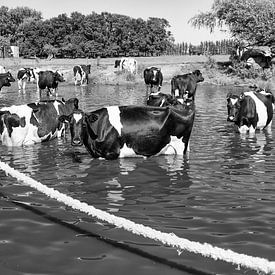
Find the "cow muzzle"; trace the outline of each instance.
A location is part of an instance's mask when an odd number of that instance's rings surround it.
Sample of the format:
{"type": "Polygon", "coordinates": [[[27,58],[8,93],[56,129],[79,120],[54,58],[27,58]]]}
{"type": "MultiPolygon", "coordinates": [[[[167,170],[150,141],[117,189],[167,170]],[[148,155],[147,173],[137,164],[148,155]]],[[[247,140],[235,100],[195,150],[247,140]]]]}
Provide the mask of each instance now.
{"type": "Polygon", "coordinates": [[[227,121],[231,122],[235,122],[236,120],[237,119],[233,116],[228,116],[227,121]]]}
{"type": "Polygon", "coordinates": [[[82,139],[78,138],[74,138],[71,143],[73,147],[74,146],[82,146],[83,144],[83,143],[82,139]]]}

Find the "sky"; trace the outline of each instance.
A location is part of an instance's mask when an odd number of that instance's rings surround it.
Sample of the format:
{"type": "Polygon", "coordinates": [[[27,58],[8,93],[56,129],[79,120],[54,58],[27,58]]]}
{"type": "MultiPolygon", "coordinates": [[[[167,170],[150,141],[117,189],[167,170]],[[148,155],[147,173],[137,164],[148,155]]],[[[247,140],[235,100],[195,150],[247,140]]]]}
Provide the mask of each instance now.
{"type": "Polygon", "coordinates": [[[170,24],[170,30],[172,33],[176,43],[187,42],[197,46],[202,41],[215,41],[230,38],[228,34],[223,31],[217,30],[213,33],[210,33],[208,29],[196,29],[188,23],[189,19],[201,12],[211,11],[210,10],[214,0],[48,0],[44,1],[34,0],[1,0],[0,5],[6,6],[10,8],[21,7],[26,6],[41,12],[44,19],[47,19],[58,16],[59,14],[66,13],[69,17],[72,11],[77,11],[85,15],[90,14],[93,12],[100,14],[102,12],[114,13],[129,16],[133,18],[141,18],[146,21],[149,17],[166,18],[170,24]]]}

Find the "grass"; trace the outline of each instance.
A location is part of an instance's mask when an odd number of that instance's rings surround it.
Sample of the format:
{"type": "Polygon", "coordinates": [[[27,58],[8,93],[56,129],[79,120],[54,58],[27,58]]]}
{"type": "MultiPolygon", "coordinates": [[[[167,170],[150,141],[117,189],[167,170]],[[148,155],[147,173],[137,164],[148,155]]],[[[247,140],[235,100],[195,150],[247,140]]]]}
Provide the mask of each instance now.
{"type": "MultiPolygon", "coordinates": [[[[188,73],[197,69],[201,70],[205,80],[202,84],[229,85],[250,85],[257,84],[260,79],[249,78],[251,79],[244,79],[233,74],[227,74],[226,67],[230,64],[228,55],[202,56],[193,56],[185,55],[183,56],[169,56],[147,57],[137,57],[136,59],[138,63],[138,71],[136,75],[131,75],[126,72],[119,72],[114,66],[115,61],[117,58],[85,59],[54,59],[50,60],[42,59],[17,59],[7,58],[0,60],[0,65],[4,66],[11,71],[14,76],[16,76],[18,70],[23,67],[36,67],[46,69],[58,70],[62,71],[67,81],[73,81],[73,74],[72,69],[74,65],[83,64],[91,64],[91,74],[89,77],[93,83],[116,85],[144,82],[143,77],[143,72],[146,67],[153,66],[160,67],[164,77],[164,82],[169,82],[174,75],[188,73]],[[224,64],[225,68],[223,68],[221,64],[224,64]]],[[[269,86],[274,87],[275,80],[272,76],[265,81],[269,86]]]]}

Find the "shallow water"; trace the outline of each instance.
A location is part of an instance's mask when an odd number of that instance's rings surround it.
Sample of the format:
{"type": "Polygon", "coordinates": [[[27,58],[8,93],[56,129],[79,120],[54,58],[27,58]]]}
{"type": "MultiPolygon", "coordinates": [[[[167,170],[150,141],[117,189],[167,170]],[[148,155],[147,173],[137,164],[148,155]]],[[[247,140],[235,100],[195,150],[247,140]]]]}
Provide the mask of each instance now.
{"type": "MultiPolygon", "coordinates": [[[[258,133],[254,136],[242,136],[235,132],[233,125],[226,121],[226,94],[230,91],[240,92],[243,88],[207,86],[200,85],[197,91],[196,100],[196,116],[190,144],[189,159],[172,156],[160,156],[147,159],[139,158],[118,159],[114,161],[92,160],[83,147],[76,149],[71,147],[69,137],[22,148],[8,148],[0,145],[1,161],[30,176],[36,180],[95,207],[164,232],[172,232],[180,237],[203,243],[206,242],[219,247],[254,256],[275,260],[275,236],[274,232],[275,220],[275,186],[274,179],[275,173],[274,126],[271,133],[258,133]]],[[[177,251],[152,240],[143,238],[98,221],[51,199],[19,182],[0,171],[0,274],[110,274],[115,267],[115,274],[191,274],[183,269],[190,267],[206,272],[224,274],[256,274],[256,272],[219,261],[215,261],[192,253],[184,252],[179,256],[177,251]],[[167,263],[158,263],[162,258],[180,265],[171,269],[167,263]],[[109,240],[114,240],[127,247],[119,248],[116,243],[110,244],[109,240]],[[158,258],[151,259],[145,252],[158,258]],[[129,248],[138,250],[129,253],[129,248]]],[[[78,97],[82,110],[89,111],[105,105],[144,104],[146,96],[144,85],[74,87],[74,85],[61,83],[58,92],[58,98],[78,97]]],[[[0,94],[0,107],[31,102],[38,100],[34,84],[29,84],[26,94],[18,94],[15,84],[8,89],[3,88],[0,94]]],[[[169,93],[170,88],[167,83],[163,88],[163,92],[169,93]]]]}

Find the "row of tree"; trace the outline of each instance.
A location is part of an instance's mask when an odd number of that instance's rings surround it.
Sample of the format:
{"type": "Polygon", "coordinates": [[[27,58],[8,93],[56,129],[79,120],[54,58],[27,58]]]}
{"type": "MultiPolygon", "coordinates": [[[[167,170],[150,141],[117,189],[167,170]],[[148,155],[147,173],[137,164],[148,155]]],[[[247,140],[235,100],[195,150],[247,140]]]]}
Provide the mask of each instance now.
{"type": "Polygon", "coordinates": [[[78,12],[74,12],[69,16],[61,14],[48,20],[43,20],[41,12],[25,7],[10,9],[4,6],[0,7],[0,47],[11,45],[20,46],[20,55],[43,57],[49,56],[70,57],[122,56],[145,56],[169,54],[227,54],[232,52],[232,48],[236,48],[236,45],[242,46],[261,45],[270,46],[275,45],[275,0],[214,0],[213,6],[209,12],[202,12],[190,19],[190,23],[197,28],[205,27],[212,31],[217,27],[226,27],[233,39],[214,42],[203,42],[197,46],[185,43],[175,44],[173,36],[169,29],[170,25],[166,19],[150,17],[147,21],[140,18],[135,19],[127,16],[105,12],[98,14],[94,12],[88,15],[84,15],[78,12]]]}
{"type": "Polygon", "coordinates": [[[135,19],[128,16],[104,12],[100,14],[94,12],[88,15],[84,15],[78,12],[74,12],[69,16],[62,14],[48,20],[42,20],[41,12],[25,7],[20,7],[13,9],[3,6],[0,9],[0,33],[2,42],[19,46],[20,48],[20,54],[24,56],[28,55],[41,57],[51,54],[62,57],[94,57],[98,56],[141,55],[159,55],[165,53],[168,49],[172,47],[174,39],[171,33],[168,29],[170,27],[169,22],[165,19],[150,17],[147,21],[140,18],[135,19]]]}
{"type": "Polygon", "coordinates": [[[232,53],[232,51],[235,47],[235,43],[233,40],[227,39],[223,39],[225,40],[217,41],[205,41],[200,43],[200,45],[193,45],[190,43],[186,43],[184,42],[175,44],[172,49],[168,52],[168,54],[179,55],[227,55],[232,53]]]}

